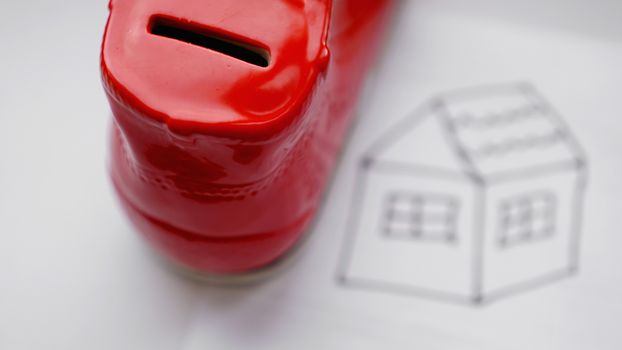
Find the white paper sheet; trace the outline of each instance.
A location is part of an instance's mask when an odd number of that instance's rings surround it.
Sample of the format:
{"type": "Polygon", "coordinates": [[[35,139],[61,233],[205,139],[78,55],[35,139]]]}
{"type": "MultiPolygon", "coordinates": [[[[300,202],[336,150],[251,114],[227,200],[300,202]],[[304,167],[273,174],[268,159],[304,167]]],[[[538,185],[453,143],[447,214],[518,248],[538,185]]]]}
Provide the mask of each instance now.
{"type": "MultiPolygon", "coordinates": [[[[105,2],[13,2],[1,4],[0,115],[3,133],[0,144],[0,349],[379,349],[619,349],[622,345],[622,270],[621,237],[618,218],[622,209],[622,137],[622,24],[618,21],[622,9],[618,1],[443,1],[404,1],[360,107],[358,120],[312,234],[292,267],[267,282],[253,288],[216,288],[195,283],[164,270],[145,250],[118,208],[107,179],[105,162],[109,112],[99,81],[98,60],[99,42],[107,14],[105,2]],[[439,201],[441,215],[452,210],[441,194],[460,201],[456,216],[484,211],[493,216],[523,194],[534,218],[526,232],[521,224],[496,225],[493,219],[485,231],[464,231],[464,224],[452,225],[450,219],[438,230],[428,228],[438,222],[407,221],[405,237],[380,237],[387,193],[405,193],[406,200],[395,200],[409,213],[420,214],[422,192],[412,184],[429,181],[418,172],[385,177],[375,187],[360,183],[361,163],[372,153],[374,142],[430,105],[454,95],[467,96],[467,107],[454,107],[449,117],[493,115],[507,117],[519,104],[499,102],[498,92],[510,86],[529,86],[550,108],[541,114],[554,114],[562,123],[525,124],[461,134],[458,143],[474,152],[480,147],[499,145],[545,131],[568,130],[573,137],[553,140],[562,147],[546,161],[586,159],[588,177],[585,197],[573,197],[577,178],[572,169],[552,181],[531,180],[493,188],[486,205],[478,207],[470,196],[483,193],[477,185],[452,186],[430,185],[434,196],[422,198],[424,203],[439,201]],[[535,208],[551,207],[542,191],[554,194],[553,219],[543,218],[535,208]],[[372,223],[358,225],[354,197],[372,223]],[[580,203],[581,223],[563,208],[580,203]],[[535,226],[552,223],[557,224],[551,237],[535,226]],[[483,233],[488,249],[469,239],[483,233]],[[347,234],[372,238],[353,245],[347,234]],[[501,287],[518,284],[510,293],[495,294],[501,287]],[[382,284],[351,283],[359,276],[382,284]],[[432,240],[409,234],[413,231],[431,234],[432,240]],[[446,238],[448,226],[455,228],[454,240],[446,238]],[[484,97],[471,97],[479,89],[488,89],[484,97]],[[544,280],[550,271],[569,271],[544,280]],[[503,247],[503,235],[514,245],[503,247]],[[462,249],[468,258],[453,255],[462,249]]],[[[445,139],[428,152],[408,151],[420,138],[405,137],[393,153],[394,160],[450,165],[457,149],[445,139]]],[[[458,171],[492,169],[456,158],[458,171]]],[[[443,128],[423,133],[430,142],[439,142],[448,132],[443,128]]],[[[536,155],[501,166],[538,163],[536,155]]]]}

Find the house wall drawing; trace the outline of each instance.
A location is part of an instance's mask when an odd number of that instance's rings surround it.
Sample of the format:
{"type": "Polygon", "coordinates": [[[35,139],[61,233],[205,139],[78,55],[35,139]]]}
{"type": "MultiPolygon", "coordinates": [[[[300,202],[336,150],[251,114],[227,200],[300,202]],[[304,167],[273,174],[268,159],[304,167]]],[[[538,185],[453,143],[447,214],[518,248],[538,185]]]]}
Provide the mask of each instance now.
{"type": "Polygon", "coordinates": [[[586,157],[579,144],[558,114],[532,86],[525,82],[458,91],[431,99],[374,144],[363,157],[357,173],[353,208],[339,268],[340,281],[346,286],[379,289],[477,303],[484,302],[567,276],[576,271],[578,264],[582,204],[587,175],[586,157]]]}

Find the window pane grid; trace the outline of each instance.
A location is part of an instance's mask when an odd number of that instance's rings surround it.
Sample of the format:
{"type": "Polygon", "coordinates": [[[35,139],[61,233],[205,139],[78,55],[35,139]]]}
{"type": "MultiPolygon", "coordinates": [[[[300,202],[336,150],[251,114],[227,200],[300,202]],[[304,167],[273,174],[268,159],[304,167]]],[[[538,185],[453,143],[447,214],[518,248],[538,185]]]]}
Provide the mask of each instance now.
{"type": "Polygon", "coordinates": [[[555,197],[550,193],[540,192],[503,201],[500,207],[501,223],[501,227],[499,239],[499,245],[505,246],[519,242],[542,238],[550,236],[554,233],[555,227],[555,197]]]}
{"type": "Polygon", "coordinates": [[[382,229],[385,234],[391,237],[402,238],[454,241],[456,237],[456,232],[455,232],[458,208],[457,201],[451,197],[442,195],[394,193],[388,196],[386,203],[387,207],[382,229]]]}

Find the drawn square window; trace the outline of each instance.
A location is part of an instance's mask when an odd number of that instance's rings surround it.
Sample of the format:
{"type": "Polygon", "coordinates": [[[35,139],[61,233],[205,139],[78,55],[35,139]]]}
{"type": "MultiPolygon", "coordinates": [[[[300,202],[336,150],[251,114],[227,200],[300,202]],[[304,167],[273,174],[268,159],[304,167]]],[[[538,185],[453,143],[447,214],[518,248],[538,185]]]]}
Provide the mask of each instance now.
{"type": "Polygon", "coordinates": [[[383,214],[382,227],[383,233],[392,238],[399,238],[429,240],[450,241],[456,241],[456,224],[458,213],[458,202],[454,197],[438,194],[418,194],[399,192],[389,193],[385,201],[385,209],[383,214]]]}
{"type": "Polygon", "coordinates": [[[501,225],[499,233],[499,245],[504,247],[523,242],[540,239],[552,236],[555,230],[555,220],[556,200],[554,194],[547,192],[538,192],[530,194],[513,197],[502,201],[500,205],[499,215],[501,221],[501,225]]]}

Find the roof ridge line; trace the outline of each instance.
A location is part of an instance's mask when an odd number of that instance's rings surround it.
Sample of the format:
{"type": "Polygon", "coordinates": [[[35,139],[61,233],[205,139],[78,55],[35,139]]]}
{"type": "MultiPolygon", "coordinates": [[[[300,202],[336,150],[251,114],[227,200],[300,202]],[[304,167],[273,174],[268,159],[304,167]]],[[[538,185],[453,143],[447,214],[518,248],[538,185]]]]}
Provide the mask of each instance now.
{"type": "Polygon", "coordinates": [[[430,99],[428,99],[418,107],[398,120],[390,127],[372,142],[371,146],[364,152],[364,156],[373,158],[379,155],[389,147],[397,139],[403,136],[412,128],[429,116],[426,112],[434,111],[430,103],[430,99]]]}
{"type": "Polygon", "coordinates": [[[558,132],[565,140],[567,144],[572,148],[573,155],[585,162],[587,161],[587,154],[585,150],[566,121],[557,110],[544,95],[542,95],[538,89],[532,83],[526,83],[521,86],[523,94],[531,101],[541,106],[547,119],[556,124],[558,132]]]}
{"type": "Polygon", "coordinates": [[[433,106],[435,114],[433,113],[440,121],[447,137],[447,142],[454,151],[462,163],[463,173],[467,176],[473,177],[477,181],[484,183],[484,174],[475,165],[472,158],[469,156],[469,152],[466,147],[457,136],[455,125],[451,120],[449,111],[444,97],[441,95],[430,100],[430,102],[433,106]]]}

